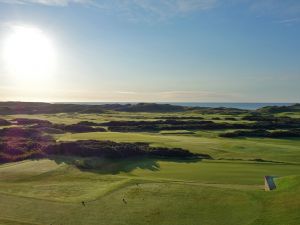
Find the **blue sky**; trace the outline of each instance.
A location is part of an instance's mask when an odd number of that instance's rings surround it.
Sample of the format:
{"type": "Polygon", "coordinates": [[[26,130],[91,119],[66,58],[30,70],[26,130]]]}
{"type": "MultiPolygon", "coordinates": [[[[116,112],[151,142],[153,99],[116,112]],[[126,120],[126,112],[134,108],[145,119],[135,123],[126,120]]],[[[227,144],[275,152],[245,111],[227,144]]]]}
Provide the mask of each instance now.
{"type": "MultiPolygon", "coordinates": [[[[51,75],[51,80],[27,77],[29,82],[18,83],[13,78],[21,75],[11,73],[5,69],[5,60],[0,57],[0,100],[57,101],[129,101],[220,102],[300,102],[300,81],[300,1],[296,0],[141,0],[32,0],[0,0],[0,43],[9,34],[11,26],[32,26],[42,31],[53,41],[57,55],[57,65],[51,75]],[[34,79],[40,81],[32,85],[34,79]]],[[[43,78],[43,74],[38,75],[43,78]]]]}

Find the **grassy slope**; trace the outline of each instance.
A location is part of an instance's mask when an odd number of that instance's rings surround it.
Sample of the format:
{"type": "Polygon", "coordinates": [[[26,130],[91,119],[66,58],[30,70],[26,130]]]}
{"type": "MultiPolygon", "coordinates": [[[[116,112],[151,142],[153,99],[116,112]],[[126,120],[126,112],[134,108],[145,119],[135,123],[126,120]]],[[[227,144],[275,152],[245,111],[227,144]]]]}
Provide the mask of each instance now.
{"type": "MultiPolygon", "coordinates": [[[[26,176],[19,175],[18,171],[22,171],[25,165],[17,164],[6,167],[2,166],[0,169],[15,175],[14,179],[8,178],[1,179],[0,186],[1,191],[0,218],[0,224],[19,224],[11,221],[21,221],[25,224],[68,224],[72,225],[81,224],[204,224],[283,224],[276,222],[280,221],[290,225],[297,224],[297,210],[299,210],[299,177],[281,179],[279,184],[283,186],[276,191],[267,193],[262,190],[261,186],[255,185],[250,180],[245,186],[238,177],[234,176],[230,180],[223,178],[223,183],[217,183],[220,177],[215,177],[215,181],[203,179],[193,179],[193,183],[190,176],[177,177],[173,180],[171,175],[166,177],[160,175],[166,168],[162,167],[160,171],[148,172],[138,169],[130,173],[121,173],[117,175],[106,175],[88,172],[83,172],[66,165],[49,166],[49,159],[40,161],[26,161],[26,167],[32,167],[32,176],[28,169],[26,176]],[[49,171],[35,172],[48,167],[49,171]],[[86,207],[82,206],[80,202],[86,200],[86,207]],[[159,176],[150,176],[150,172],[159,176]],[[122,198],[126,200],[127,204],[123,203],[122,198]]],[[[186,175],[190,173],[197,177],[196,172],[187,170],[183,172],[178,167],[176,172],[180,171],[186,175]]],[[[173,167],[172,173],[176,173],[173,167]]]]}
{"type": "MultiPolygon", "coordinates": [[[[92,139],[102,140],[107,139],[117,141],[147,141],[155,145],[186,148],[194,152],[207,153],[217,159],[224,158],[224,160],[189,162],[153,160],[124,162],[119,165],[106,165],[110,170],[112,166],[117,169],[115,175],[106,171],[81,171],[67,164],[65,159],[30,161],[0,165],[0,224],[9,225],[51,224],[56,225],[123,224],[138,225],[149,224],[220,225],[224,224],[271,225],[294,225],[299,224],[300,199],[300,164],[300,140],[248,139],[224,139],[216,137],[216,132],[206,132],[200,131],[193,134],[116,133],[109,132],[103,133],[65,134],[57,137],[61,140],[92,139]],[[272,175],[281,176],[276,181],[278,185],[278,190],[271,192],[263,192],[263,175],[272,175]],[[246,160],[256,158],[284,163],[259,163],[246,160]],[[81,205],[81,201],[86,201],[86,207],[81,205]],[[122,201],[123,197],[127,204],[122,201]]],[[[125,113],[107,115],[77,115],[73,114],[47,115],[39,115],[38,118],[59,122],[75,123],[82,120],[99,121],[105,121],[113,119],[152,119],[162,115],[145,113],[136,115],[125,113]]],[[[31,117],[26,115],[18,117],[31,117]]]]}
{"type": "Polygon", "coordinates": [[[294,140],[257,139],[250,138],[248,139],[212,138],[203,136],[185,135],[164,135],[153,133],[128,133],[107,132],[103,133],[92,133],[70,134],[66,134],[58,136],[58,140],[76,140],[81,139],[110,140],[124,142],[132,142],[145,141],[150,142],[154,145],[173,147],[180,147],[188,149],[194,152],[209,154],[215,158],[240,159],[253,159],[260,158],[271,161],[295,163],[300,163],[300,156],[299,152],[300,146],[300,139],[294,140]]]}

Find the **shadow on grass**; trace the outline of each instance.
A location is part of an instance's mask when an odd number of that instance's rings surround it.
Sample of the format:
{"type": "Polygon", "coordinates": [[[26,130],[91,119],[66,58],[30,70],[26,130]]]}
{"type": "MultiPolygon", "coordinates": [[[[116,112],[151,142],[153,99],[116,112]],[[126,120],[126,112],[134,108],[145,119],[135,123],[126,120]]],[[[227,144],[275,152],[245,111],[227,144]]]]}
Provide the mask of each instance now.
{"type": "Polygon", "coordinates": [[[95,158],[91,158],[69,157],[61,157],[55,156],[50,158],[59,164],[63,163],[74,166],[83,171],[87,171],[102,174],[118,174],[124,172],[130,172],[136,169],[140,169],[154,171],[160,171],[160,166],[159,161],[169,162],[184,163],[195,163],[203,160],[200,158],[187,159],[181,160],[183,159],[167,158],[156,158],[138,157],[127,159],[117,159],[95,158]]]}

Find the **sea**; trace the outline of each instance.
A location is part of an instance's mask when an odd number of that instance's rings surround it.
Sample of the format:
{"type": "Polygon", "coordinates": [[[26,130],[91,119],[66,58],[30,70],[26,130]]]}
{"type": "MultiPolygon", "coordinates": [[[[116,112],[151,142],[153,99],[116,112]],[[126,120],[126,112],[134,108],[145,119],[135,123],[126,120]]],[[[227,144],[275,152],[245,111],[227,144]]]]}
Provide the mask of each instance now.
{"type": "MultiPolygon", "coordinates": [[[[267,106],[289,106],[295,104],[295,103],[244,103],[232,103],[204,102],[157,102],[155,103],[162,104],[167,104],[183,106],[196,107],[207,107],[216,108],[220,107],[233,108],[243,109],[250,110],[254,110],[267,106]]],[[[64,103],[82,104],[93,105],[114,104],[136,104],[139,102],[66,102],[64,103]]]]}

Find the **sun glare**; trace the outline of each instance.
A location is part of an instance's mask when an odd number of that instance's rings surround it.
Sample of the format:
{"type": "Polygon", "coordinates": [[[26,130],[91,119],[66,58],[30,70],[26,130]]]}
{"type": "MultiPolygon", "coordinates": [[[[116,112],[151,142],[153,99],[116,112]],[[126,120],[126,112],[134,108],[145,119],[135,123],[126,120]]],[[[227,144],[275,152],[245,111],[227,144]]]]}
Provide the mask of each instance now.
{"type": "Polygon", "coordinates": [[[25,82],[25,81],[33,83],[37,81],[45,81],[45,79],[51,75],[54,69],[55,65],[56,58],[53,44],[46,34],[41,30],[37,28],[33,27],[25,26],[13,26],[11,32],[4,41],[4,46],[3,53],[4,61],[8,71],[9,75],[21,82],[25,82]]]}

